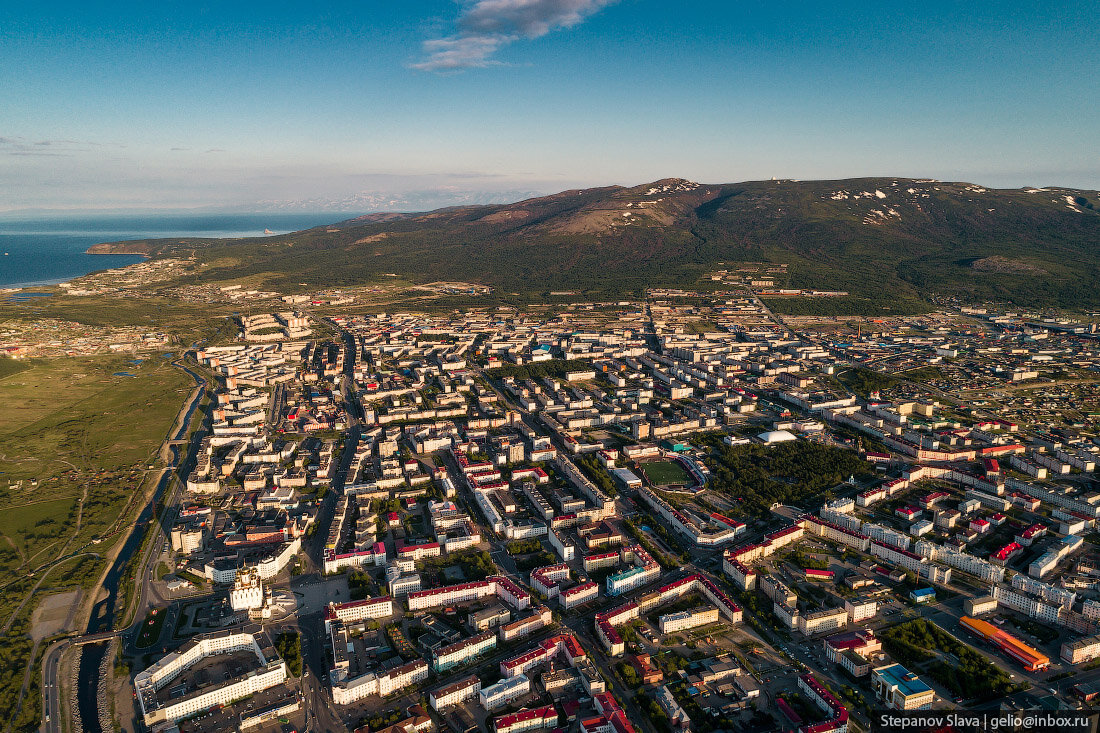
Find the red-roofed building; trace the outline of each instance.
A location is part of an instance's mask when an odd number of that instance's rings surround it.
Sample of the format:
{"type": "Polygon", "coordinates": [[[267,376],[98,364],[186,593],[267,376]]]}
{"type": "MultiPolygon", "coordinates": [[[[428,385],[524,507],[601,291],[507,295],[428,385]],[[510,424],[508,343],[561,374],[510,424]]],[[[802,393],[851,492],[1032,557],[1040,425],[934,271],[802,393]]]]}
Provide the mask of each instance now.
{"type": "Polygon", "coordinates": [[[1004,445],[992,446],[981,448],[979,452],[981,456],[999,456],[1019,454],[1026,452],[1026,447],[1020,444],[1008,444],[1004,445]]]}
{"type": "Polygon", "coordinates": [[[563,514],[553,517],[550,521],[550,525],[552,529],[557,529],[572,526],[577,524],[577,515],[574,513],[569,513],[567,514],[563,514]]]}
{"type": "Polygon", "coordinates": [[[807,697],[825,710],[829,717],[825,721],[810,725],[805,725],[799,728],[799,733],[842,733],[847,730],[848,712],[844,706],[811,674],[806,674],[799,677],[799,688],[806,693],[807,697]]]}
{"type": "Polygon", "coordinates": [[[792,725],[799,726],[803,723],[802,717],[781,697],[776,697],[776,706],[792,725]]]}
{"type": "Polygon", "coordinates": [[[744,524],[726,516],[716,512],[712,512],[709,517],[715,521],[736,530],[741,530],[745,528],[744,524]]]}
{"type": "Polygon", "coordinates": [[[1016,536],[1015,542],[1023,546],[1030,546],[1034,540],[1038,539],[1045,535],[1047,531],[1047,526],[1037,523],[1030,526],[1021,533],[1016,536]]]}
{"type": "Polygon", "coordinates": [[[937,502],[949,496],[948,492],[931,492],[920,499],[920,503],[923,508],[929,509],[935,506],[937,502]]]}
{"type": "Polygon", "coordinates": [[[635,733],[635,730],[627,718],[625,713],[610,693],[601,693],[594,696],[594,700],[597,710],[601,713],[600,717],[586,719],[581,722],[581,733],[635,733]]]}
{"type": "Polygon", "coordinates": [[[562,563],[553,565],[541,567],[531,571],[530,577],[531,581],[531,587],[548,598],[553,598],[559,594],[559,581],[569,580],[570,576],[569,565],[562,563]]]}
{"type": "Polygon", "coordinates": [[[591,572],[606,567],[612,567],[618,564],[620,560],[620,555],[618,551],[611,551],[589,555],[583,557],[583,565],[586,572],[591,572]]]}
{"type": "Polygon", "coordinates": [[[558,599],[563,609],[567,610],[591,601],[598,597],[599,587],[597,583],[593,582],[588,582],[574,586],[559,593],[558,599]]]}
{"type": "Polygon", "coordinates": [[[820,570],[812,568],[805,568],[804,570],[805,576],[809,579],[829,580],[833,578],[835,574],[833,571],[825,570],[820,570]]]}
{"type": "Polygon", "coordinates": [[[344,603],[330,603],[326,609],[324,621],[329,622],[337,620],[347,623],[354,623],[369,619],[387,618],[393,615],[393,604],[391,596],[385,596],[344,603]]]}
{"type": "Polygon", "coordinates": [[[649,654],[630,654],[627,659],[634,668],[645,685],[656,684],[661,682],[663,678],[661,671],[652,664],[649,654]]]}
{"type": "Polygon", "coordinates": [[[558,714],[555,707],[552,705],[533,709],[522,710],[512,714],[501,716],[494,720],[493,727],[495,733],[522,733],[526,731],[550,729],[556,727],[558,723],[558,714]]]}
{"type": "Polygon", "coordinates": [[[982,519],[978,519],[969,521],[969,528],[982,535],[993,527],[988,520],[982,519]]]}
{"type": "Polygon", "coordinates": [[[521,610],[530,606],[530,594],[508,578],[501,576],[491,576],[482,581],[478,581],[413,592],[408,595],[408,607],[412,611],[438,607],[475,600],[491,595],[496,595],[521,610]]]}
{"type": "Polygon", "coordinates": [[[395,546],[398,558],[407,560],[418,561],[424,558],[437,557],[441,555],[441,545],[437,542],[427,542],[419,544],[406,545],[403,540],[395,540],[395,546]]]}
{"type": "Polygon", "coordinates": [[[552,660],[557,654],[562,653],[570,665],[586,657],[584,650],[571,634],[562,634],[543,641],[531,649],[515,657],[500,662],[500,669],[503,676],[509,678],[527,674],[528,671],[552,660]]]}
{"type": "Polygon", "coordinates": [[[1018,554],[1023,551],[1023,547],[1019,544],[1015,542],[1011,542],[990,555],[990,560],[997,563],[1005,564],[1018,554]]]}
{"type": "Polygon", "coordinates": [[[904,506],[895,510],[896,515],[910,521],[920,517],[922,513],[922,510],[913,506],[904,506]]]}

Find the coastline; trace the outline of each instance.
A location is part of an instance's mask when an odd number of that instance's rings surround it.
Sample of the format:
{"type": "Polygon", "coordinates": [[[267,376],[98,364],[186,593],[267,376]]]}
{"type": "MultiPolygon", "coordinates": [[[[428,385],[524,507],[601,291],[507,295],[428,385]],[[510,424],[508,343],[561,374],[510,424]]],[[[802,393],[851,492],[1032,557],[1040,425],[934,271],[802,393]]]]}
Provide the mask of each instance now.
{"type": "Polygon", "coordinates": [[[230,215],[83,217],[52,217],[7,221],[0,215],[0,289],[47,288],[106,270],[149,261],[178,250],[200,249],[214,243],[272,236],[310,228],[329,220],[331,215],[236,214],[230,215]]]}
{"type": "Polygon", "coordinates": [[[150,251],[144,251],[138,248],[125,246],[125,243],[102,243],[92,245],[82,253],[89,255],[129,255],[140,256],[148,260],[152,255],[150,251]]]}
{"type": "MultiPolygon", "coordinates": [[[[112,267],[104,267],[68,277],[49,278],[37,280],[0,284],[0,292],[14,292],[31,288],[55,287],[63,283],[68,283],[78,279],[116,268],[112,267]]],[[[151,258],[147,255],[138,255],[137,253],[107,252],[94,253],[86,252],[83,254],[93,254],[123,256],[141,256],[143,261],[151,258]]],[[[139,263],[131,262],[121,267],[127,267],[139,263]]]]}

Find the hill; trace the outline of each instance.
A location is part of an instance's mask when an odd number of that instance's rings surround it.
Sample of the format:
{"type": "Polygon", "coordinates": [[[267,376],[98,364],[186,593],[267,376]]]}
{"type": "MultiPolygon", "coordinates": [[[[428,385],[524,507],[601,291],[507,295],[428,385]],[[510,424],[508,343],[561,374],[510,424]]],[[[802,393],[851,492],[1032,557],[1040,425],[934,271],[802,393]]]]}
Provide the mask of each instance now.
{"type": "Polygon", "coordinates": [[[412,282],[455,280],[485,283],[506,292],[532,295],[565,289],[586,291],[597,296],[633,293],[649,286],[713,287],[704,274],[740,262],[775,262],[789,265],[785,286],[849,291],[853,297],[822,304],[782,306],[884,312],[912,310],[932,295],[1007,301],[1026,306],[1100,309],[1100,292],[1094,285],[1100,272],[1100,216],[1096,192],[1057,188],[1000,190],[970,184],[908,179],[868,178],[837,181],[770,181],[709,185],[673,178],[630,188],[618,186],[568,191],[506,205],[462,206],[415,214],[375,214],[284,236],[226,241],[196,240],[156,240],[120,245],[161,257],[185,247],[207,262],[224,263],[206,270],[203,277],[216,282],[246,275],[261,275],[269,286],[294,291],[303,283],[345,286],[380,281],[387,272],[412,282]]]}

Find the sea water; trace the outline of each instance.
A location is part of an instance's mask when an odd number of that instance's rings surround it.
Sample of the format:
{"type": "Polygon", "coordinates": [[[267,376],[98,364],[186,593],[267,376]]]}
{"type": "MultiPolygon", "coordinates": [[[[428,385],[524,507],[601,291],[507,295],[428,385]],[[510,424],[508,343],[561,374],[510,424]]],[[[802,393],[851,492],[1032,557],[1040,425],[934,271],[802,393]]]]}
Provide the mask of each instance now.
{"type": "Polygon", "coordinates": [[[186,214],[20,218],[0,219],[0,287],[29,287],[59,283],[98,270],[115,268],[140,262],[143,257],[136,255],[91,255],[84,253],[91,245],[104,242],[157,238],[210,237],[240,237],[263,236],[266,229],[276,234],[302,230],[350,218],[351,214],[331,213],[309,214],[186,214]]]}

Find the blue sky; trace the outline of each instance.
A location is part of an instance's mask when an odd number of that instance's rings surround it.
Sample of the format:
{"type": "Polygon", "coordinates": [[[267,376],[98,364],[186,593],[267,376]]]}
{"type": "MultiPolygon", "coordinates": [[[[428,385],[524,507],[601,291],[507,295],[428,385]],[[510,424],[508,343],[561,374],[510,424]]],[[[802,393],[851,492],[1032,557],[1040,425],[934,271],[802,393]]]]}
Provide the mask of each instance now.
{"type": "Polygon", "coordinates": [[[1032,2],[884,4],[669,2],[650,0],[441,0],[224,4],[167,0],[161,3],[6,3],[0,16],[0,209],[249,206],[261,201],[302,201],[357,208],[385,208],[388,202],[471,196],[489,199],[612,183],[631,185],[669,176],[719,183],[777,176],[807,179],[878,175],[967,180],[991,186],[1058,185],[1100,188],[1100,79],[1100,23],[1093,4],[1032,2]]]}

